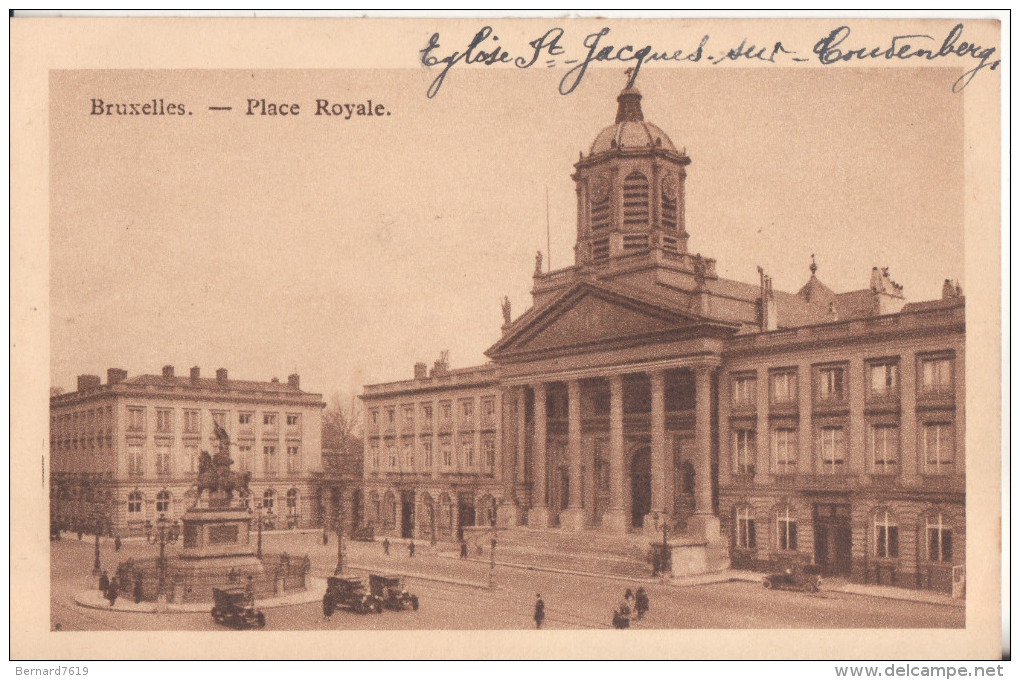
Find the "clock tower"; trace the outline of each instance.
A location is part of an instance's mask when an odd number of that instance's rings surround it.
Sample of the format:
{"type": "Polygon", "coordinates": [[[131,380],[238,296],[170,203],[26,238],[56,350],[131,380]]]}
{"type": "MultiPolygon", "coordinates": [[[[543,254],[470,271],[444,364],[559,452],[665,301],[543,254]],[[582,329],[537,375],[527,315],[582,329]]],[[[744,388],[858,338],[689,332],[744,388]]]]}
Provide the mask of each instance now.
{"type": "Polygon", "coordinates": [[[587,156],[582,153],[572,176],[576,184],[577,200],[577,241],[575,247],[575,263],[579,266],[601,267],[619,258],[659,249],[667,256],[687,253],[687,235],[684,217],[684,186],[689,158],[683,148],[677,148],[661,128],[644,119],[639,91],[631,85],[617,96],[618,108],[615,123],[601,131],[595,139],[587,156]]]}

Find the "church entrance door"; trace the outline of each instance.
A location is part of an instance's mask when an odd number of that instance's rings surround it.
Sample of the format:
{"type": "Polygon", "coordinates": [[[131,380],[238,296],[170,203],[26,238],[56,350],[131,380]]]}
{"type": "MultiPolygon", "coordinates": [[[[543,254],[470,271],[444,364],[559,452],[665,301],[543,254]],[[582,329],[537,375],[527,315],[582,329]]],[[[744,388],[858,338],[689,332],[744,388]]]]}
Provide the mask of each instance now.
{"type": "Polygon", "coordinates": [[[634,453],[631,464],[632,500],[631,508],[632,520],[632,527],[639,528],[643,527],[644,517],[651,511],[651,489],[650,448],[643,448],[634,453]]]}

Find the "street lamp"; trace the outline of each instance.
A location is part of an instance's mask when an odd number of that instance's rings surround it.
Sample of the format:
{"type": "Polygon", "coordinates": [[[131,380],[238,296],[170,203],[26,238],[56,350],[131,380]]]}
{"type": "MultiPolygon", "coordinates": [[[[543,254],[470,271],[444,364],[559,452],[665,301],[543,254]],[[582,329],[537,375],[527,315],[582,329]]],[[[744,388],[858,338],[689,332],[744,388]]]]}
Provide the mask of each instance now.
{"type": "Polygon", "coordinates": [[[491,590],[494,586],[495,553],[495,551],[497,544],[497,534],[494,527],[493,530],[490,546],[490,560],[488,580],[488,586],[491,590]]]}
{"type": "Polygon", "coordinates": [[[164,586],[166,566],[166,560],[165,547],[168,543],[173,544],[178,541],[180,534],[180,523],[176,520],[171,522],[161,513],[155,525],[147,519],[145,525],[147,542],[151,545],[160,545],[160,551],[158,570],[158,585],[157,596],[164,594],[164,586]]]}
{"type": "Polygon", "coordinates": [[[92,517],[91,525],[95,536],[93,576],[97,576],[101,573],[100,548],[100,536],[105,527],[105,523],[102,517],[98,513],[92,517]]]}
{"type": "Polygon", "coordinates": [[[335,568],[334,575],[340,575],[343,571],[343,547],[344,535],[343,526],[344,520],[342,488],[338,493],[336,520],[337,546],[337,563],[335,568]]]}
{"type": "Polygon", "coordinates": [[[257,549],[256,556],[260,561],[262,558],[262,535],[263,521],[262,512],[263,504],[260,500],[254,503],[256,511],[256,517],[255,519],[257,531],[257,549]]]}

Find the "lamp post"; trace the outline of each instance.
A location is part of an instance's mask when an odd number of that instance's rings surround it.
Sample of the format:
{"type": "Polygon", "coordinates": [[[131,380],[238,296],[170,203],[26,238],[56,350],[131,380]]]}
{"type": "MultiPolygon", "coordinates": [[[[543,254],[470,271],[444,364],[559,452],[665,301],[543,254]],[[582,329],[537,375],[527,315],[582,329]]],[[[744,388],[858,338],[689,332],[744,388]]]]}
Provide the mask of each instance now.
{"type": "Polygon", "coordinates": [[[337,550],[337,563],[335,568],[334,575],[339,575],[343,573],[343,557],[344,525],[343,496],[342,489],[339,489],[338,496],[336,518],[337,550]]]}
{"type": "Polygon", "coordinates": [[[497,544],[497,535],[494,527],[493,530],[490,546],[490,561],[488,579],[488,586],[491,590],[494,586],[495,553],[495,551],[497,544]]]}
{"type": "Polygon", "coordinates": [[[166,568],[166,555],[165,551],[166,545],[176,543],[180,535],[180,523],[176,520],[171,522],[161,513],[155,525],[147,519],[145,525],[147,542],[151,545],[160,545],[160,552],[158,566],[158,580],[157,597],[163,594],[166,568]]]}
{"type": "Polygon", "coordinates": [[[100,546],[100,534],[103,532],[104,524],[101,517],[97,515],[92,519],[92,527],[95,536],[93,576],[97,576],[101,573],[100,546]]]}
{"type": "Polygon", "coordinates": [[[255,501],[256,515],[257,539],[257,547],[256,556],[260,561],[262,558],[262,532],[263,522],[262,511],[263,505],[261,501],[255,501]]]}

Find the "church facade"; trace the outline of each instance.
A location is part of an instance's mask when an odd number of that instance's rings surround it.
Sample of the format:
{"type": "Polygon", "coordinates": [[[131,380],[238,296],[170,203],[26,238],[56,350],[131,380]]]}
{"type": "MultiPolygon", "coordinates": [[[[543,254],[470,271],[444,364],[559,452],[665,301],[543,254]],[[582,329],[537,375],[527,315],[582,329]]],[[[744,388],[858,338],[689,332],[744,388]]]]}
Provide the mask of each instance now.
{"type": "Polygon", "coordinates": [[[715,260],[688,252],[684,202],[688,155],[644,116],[639,91],[628,87],[617,97],[617,116],[575,165],[577,232],[574,266],[545,273],[537,260],[531,309],[514,319],[506,305],[501,337],[486,351],[490,364],[453,372],[441,361],[430,372],[421,364],[410,381],[366,386],[365,518],[387,516],[381,530],[416,537],[454,537],[461,526],[494,523],[570,532],[637,533],[674,539],[709,551],[709,563],[760,569],[796,557],[819,564],[825,572],[868,582],[947,589],[965,554],[964,356],[965,308],[961,288],[947,279],[941,300],[910,304],[885,269],[872,268],[868,288],[838,294],[823,283],[812,260],[807,283],[796,293],[774,290],[769,276],[759,269],[757,285],[718,277],[715,260]]]}

